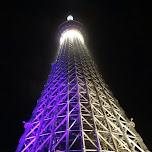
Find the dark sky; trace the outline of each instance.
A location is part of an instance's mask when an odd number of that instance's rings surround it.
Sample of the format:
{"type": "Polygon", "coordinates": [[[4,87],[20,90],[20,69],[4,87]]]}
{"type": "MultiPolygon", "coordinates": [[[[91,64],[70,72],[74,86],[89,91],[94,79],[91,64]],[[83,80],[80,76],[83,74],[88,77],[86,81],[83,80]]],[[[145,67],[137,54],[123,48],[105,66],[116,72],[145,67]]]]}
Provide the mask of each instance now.
{"type": "Polygon", "coordinates": [[[56,34],[57,28],[62,22],[66,20],[67,15],[72,14],[76,20],[81,22],[87,30],[88,39],[87,40],[88,47],[96,64],[103,77],[129,118],[133,118],[136,125],[136,129],[142,137],[149,149],[152,150],[152,122],[151,118],[152,114],[150,96],[152,91],[148,89],[150,85],[150,58],[146,51],[150,45],[150,39],[148,37],[149,30],[151,26],[150,20],[148,16],[150,13],[150,4],[132,0],[115,1],[111,0],[102,0],[98,1],[94,0],[90,1],[81,0],[73,1],[68,0],[62,1],[56,1],[48,0],[41,2],[13,1],[1,5],[1,38],[0,42],[1,54],[0,65],[1,63],[1,80],[0,84],[1,90],[0,110],[1,118],[1,136],[2,142],[0,142],[1,151],[11,152],[15,150],[18,144],[19,139],[24,131],[24,127],[22,121],[28,121],[30,118],[33,110],[40,95],[51,69],[51,63],[54,61],[57,50],[57,44],[56,34]]]}

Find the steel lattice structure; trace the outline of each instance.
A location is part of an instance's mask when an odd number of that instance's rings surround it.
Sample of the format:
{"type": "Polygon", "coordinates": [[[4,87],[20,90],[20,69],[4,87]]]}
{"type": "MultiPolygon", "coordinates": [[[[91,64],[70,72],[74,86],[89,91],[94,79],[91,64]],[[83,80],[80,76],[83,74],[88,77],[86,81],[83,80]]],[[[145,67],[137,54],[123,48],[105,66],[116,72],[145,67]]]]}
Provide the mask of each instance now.
{"type": "Polygon", "coordinates": [[[134,152],[136,151],[143,152],[148,150],[139,134],[136,131],[134,127],[134,123],[127,118],[124,112],[104,81],[101,75],[99,74],[96,66],[92,60],[85,43],[83,39],[85,37],[84,34],[82,25],[75,21],[71,20],[62,24],[59,28],[59,35],[60,39],[59,54],[50,74],[40,98],[37,103],[37,105],[32,114],[32,118],[25,125],[25,131],[21,138],[16,151],[20,152],[82,152],[134,152]]]}

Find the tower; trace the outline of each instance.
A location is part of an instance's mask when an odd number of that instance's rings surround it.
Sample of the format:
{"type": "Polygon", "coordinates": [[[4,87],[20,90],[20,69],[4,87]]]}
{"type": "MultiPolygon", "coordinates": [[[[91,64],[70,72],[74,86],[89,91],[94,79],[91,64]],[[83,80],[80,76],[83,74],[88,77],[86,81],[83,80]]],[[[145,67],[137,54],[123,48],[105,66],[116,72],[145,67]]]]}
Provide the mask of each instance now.
{"type": "Polygon", "coordinates": [[[37,102],[37,105],[33,112],[30,120],[24,124],[25,131],[20,140],[16,152],[66,152],[113,152],[148,152],[147,148],[139,134],[136,132],[134,123],[128,119],[123,110],[104,81],[102,77],[98,72],[97,68],[90,56],[85,41],[85,32],[82,24],[76,21],[74,21],[72,16],[68,16],[67,21],[60,25],[58,31],[58,36],[60,40],[58,56],[56,62],[52,65],[52,69],[40,98],[37,102]]]}

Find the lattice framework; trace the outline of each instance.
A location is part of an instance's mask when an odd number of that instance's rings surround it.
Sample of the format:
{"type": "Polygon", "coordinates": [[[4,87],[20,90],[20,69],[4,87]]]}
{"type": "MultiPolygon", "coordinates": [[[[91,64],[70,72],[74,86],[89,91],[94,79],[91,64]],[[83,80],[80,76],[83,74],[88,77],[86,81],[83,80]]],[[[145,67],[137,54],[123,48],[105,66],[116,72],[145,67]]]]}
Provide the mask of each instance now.
{"type": "Polygon", "coordinates": [[[21,138],[17,151],[28,152],[48,151],[49,152],[57,151],[64,152],[93,152],[91,151],[100,152],[131,152],[136,151],[143,152],[148,150],[141,138],[134,128],[134,123],[127,118],[124,112],[110,90],[109,90],[102,77],[98,72],[97,68],[90,56],[86,46],[78,37],[70,38],[67,37],[61,45],[60,45],[58,57],[56,62],[52,69],[40,98],[37,103],[37,105],[33,112],[32,117],[25,125],[25,131],[21,138]]]}

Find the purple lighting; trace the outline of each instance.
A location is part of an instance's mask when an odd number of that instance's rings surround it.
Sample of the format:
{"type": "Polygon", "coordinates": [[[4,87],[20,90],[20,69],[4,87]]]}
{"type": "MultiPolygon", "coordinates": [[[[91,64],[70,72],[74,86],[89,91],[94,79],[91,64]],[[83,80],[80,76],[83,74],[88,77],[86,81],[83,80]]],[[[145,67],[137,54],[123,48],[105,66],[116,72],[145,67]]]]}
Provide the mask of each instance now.
{"type": "Polygon", "coordinates": [[[52,64],[52,69],[40,97],[29,121],[24,123],[25,130],[19,142],[16,152],[111,152],[118,151],[127,152],[136,151],[143,152],[147,150],[146,147],[135,130],[132,124],[133,124],[125,115],[117,100],[116,100],[101,76],[98,72],[97,68],[88,52],[84,39],[85,34],[82,25],[78,22],[69,20],[59,26],[58,37],[62,42],[59,46],[59,53],[56,62],[52,64]]]}

